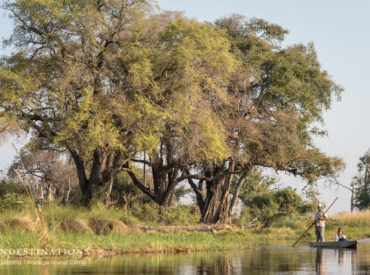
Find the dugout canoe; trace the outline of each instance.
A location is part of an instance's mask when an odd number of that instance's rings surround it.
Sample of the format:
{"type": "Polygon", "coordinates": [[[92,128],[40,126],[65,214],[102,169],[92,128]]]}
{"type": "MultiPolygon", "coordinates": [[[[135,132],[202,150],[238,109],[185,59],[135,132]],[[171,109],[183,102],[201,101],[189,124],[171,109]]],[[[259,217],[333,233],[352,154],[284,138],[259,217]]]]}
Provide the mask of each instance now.
{"type": "Polygon", "coordinates": [[[312,242],[310,243],[310,247],[327,248],[356,248],[357,246],[357,241],[339,241],[335,242],[312,242]]]}

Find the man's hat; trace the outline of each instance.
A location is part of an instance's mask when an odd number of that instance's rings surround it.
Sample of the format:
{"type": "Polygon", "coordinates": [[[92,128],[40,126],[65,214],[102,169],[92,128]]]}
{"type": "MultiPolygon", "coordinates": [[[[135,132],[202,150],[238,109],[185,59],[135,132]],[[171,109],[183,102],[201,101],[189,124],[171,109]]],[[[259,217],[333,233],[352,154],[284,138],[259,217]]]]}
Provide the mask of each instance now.
{"type": "Polygon", "coordinates": [[[324,204],[319,203],[318,203],[317,207],[321,207],[322,209],[323,205],[324,204]]]}

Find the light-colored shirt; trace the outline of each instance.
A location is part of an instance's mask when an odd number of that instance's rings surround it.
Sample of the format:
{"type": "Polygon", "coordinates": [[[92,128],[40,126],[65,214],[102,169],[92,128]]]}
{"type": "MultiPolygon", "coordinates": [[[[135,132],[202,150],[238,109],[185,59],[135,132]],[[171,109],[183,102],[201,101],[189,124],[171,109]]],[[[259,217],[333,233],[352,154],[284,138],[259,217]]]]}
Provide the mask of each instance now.
{"type": "Polygon", "coordinates": [[[322,211],[317,211],[315,217],[315,226],[325,227],[325,220],[319,220],[320,217],[327,218],[328,218],[327,214],[322,211]]]}
{"type": "MultiPolygon", "coordinates": [[[[336,234],[335,241],[339,241],[339,238],[341,238],[337,235],[336,234]]],[[[345,235],[343,234],[341,237],[345,239],[347,239],[345,235]]]]}

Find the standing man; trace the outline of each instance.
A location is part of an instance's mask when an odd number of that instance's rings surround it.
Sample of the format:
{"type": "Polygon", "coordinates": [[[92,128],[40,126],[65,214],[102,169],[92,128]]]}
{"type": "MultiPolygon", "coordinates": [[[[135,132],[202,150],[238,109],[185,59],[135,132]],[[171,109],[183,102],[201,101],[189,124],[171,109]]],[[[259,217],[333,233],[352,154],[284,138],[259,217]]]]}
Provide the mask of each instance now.
{"type": "Polygon", "coordinates": [[[327,214],[323,212],[323,206],[320,202],[317,207],[318,211],[316,212],[314,224],[315,224],[316,243],[317,242],[323,242],[325,241],[324,232],[325,227],[325,223],[328,219],[328,218],[327,214]]]}

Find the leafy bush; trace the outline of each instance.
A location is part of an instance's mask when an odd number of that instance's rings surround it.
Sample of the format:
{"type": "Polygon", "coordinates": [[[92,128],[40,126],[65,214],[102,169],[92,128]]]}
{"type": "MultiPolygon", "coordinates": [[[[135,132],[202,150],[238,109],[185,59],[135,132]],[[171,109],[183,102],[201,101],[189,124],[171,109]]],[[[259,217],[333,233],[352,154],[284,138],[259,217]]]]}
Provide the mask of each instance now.
{"type": "Polygon", "coordinates": [[[160,217],[160,222],[165,225],[188,225],[197,223],[199,221],[199,217],[195,214],[191,213],[191,207],[189,206],[184,205],[180,205],[178,206],[174,206],[166,209],[161,212],[160,217]]]}
{"type": "Polygon", "coordinates": [[[24,186],[17,182],[11,181],[5,179],[1,179],[0,182],[0,198],[3,199],[6,195],[11,194],[17,194],[19,195],[26,194],[26,190],[25,190],[24,186]]]}
{"type": "MultiPolygon", "coordinates": [[[[242,187],[239,197],[243,204],[241,216],[249,217],[249,221],[251,221],[257,225],[261,225],[264,227],[269,227],[276,220],[287,216],[291,217],[303,214],[315,209],[313,203],[304,202],[299,194],[297,194],[295,190],[290,187],[276,190],[271,188],[275,182],[275,179],[271,177],[263,175],[261,171],[255,170],[249,177],[246,182],[249,183],[242,187]]],[[[296,227],[299,225],[293,224],[290,226],[296,227]]]]}
{"type": "Polygon", "coordinates": [[[136,201],[129,212],[132,216],[138,219],[147,224],[151,224],[153,225],[157,224],[162,225],[185,225],[194,224],[198,222],[200,218],[199,214],[193,205],[180,205],[174,206],[167,208],[163,208],[152,202],[142,204],[136,201]]]}
{"type": "Polygon", "coordinates": [[[0,203],[0,212],[11,209],[19,210],[25,208],[25,204],[27,204],[28,200],[25,196],[13,193],[9,194],[8,194],[1,198],[0,203]]]}

